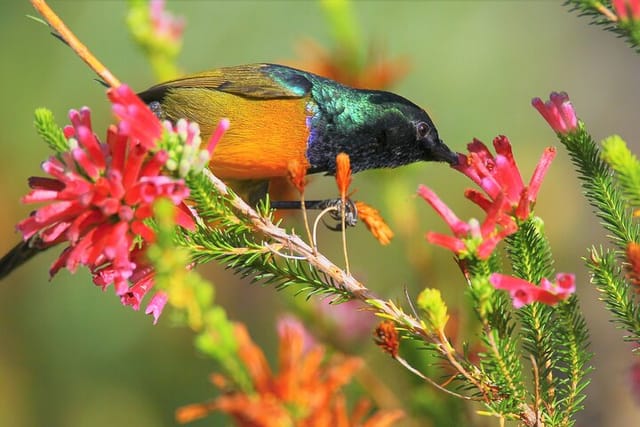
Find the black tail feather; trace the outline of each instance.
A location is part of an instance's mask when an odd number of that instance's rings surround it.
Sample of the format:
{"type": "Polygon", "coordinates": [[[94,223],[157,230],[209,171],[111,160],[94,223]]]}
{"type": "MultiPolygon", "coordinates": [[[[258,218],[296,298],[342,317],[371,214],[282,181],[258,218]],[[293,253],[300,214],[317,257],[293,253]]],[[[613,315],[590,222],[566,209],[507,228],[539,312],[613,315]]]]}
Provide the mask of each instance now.
{"type": "Polygon", "coordinates": [[[40,239],[34,236],[34,238],[19,243],[0,259],[0,280],[4,279],[7,276],[14,270],[21,265],[43,250],[42,243],[40,239]]]}

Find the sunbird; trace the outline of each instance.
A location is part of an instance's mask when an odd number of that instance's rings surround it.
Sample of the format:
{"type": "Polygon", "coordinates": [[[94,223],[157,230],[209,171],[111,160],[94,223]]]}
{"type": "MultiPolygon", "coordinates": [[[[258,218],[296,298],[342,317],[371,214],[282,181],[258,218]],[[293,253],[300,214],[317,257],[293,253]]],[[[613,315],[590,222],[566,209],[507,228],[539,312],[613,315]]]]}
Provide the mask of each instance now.
{"type": "MultiPolygon", "coordinates": [[[[305,166],[308,174],[318,173],[335,174],[337,154],[343,152],[349,155],[353,172],[377,168],[392,168],[420,161],[438,161],[456,165],[459,156],[443,143],[429,115],[421,108],[401,96],[386,91],[356,89],[308,72],[277,64],[251,64],[221,68],[190,75],[156,85],[140,93],[140,97],[160,119],[174,122],[182,118],[198,123],[203,139],[207,139],[222,118],[229,118],[231,126],[215,148],[210,165],[212,172],[238,189],[254,204],[267,194],[269,180],[288,176],[293,161],[305,166]]],[[[41,250],[38,246],[39,240],[33,238],[19,244],[0,260],[0,279],[41,250]]]]}

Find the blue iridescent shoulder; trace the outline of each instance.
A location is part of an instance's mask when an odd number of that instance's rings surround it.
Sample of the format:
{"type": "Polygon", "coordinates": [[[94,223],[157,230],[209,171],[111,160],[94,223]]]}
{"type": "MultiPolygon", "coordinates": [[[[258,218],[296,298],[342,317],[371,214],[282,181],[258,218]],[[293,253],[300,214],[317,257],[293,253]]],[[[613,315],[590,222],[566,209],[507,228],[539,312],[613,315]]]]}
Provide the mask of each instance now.
{"type": "Polygon", "coordinates": [[[261,70],[266,74],[274,81],[301,97],[303,97],[311,93],[313,87],[312,74],[286,66],[275,64],[263,64],[261,70]]]}

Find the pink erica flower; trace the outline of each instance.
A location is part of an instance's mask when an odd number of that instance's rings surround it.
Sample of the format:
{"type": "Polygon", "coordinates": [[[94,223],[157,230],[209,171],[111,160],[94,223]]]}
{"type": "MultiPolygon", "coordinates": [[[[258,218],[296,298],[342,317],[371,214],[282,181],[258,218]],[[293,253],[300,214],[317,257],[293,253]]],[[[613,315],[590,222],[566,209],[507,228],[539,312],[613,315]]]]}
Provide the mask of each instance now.
{"type": "Polygon", "coordinates": [[[560,301],[566,299],[575,292],[575,277],[573,274],[561,273],[557,274],[555,283],[543,278],[538,286],[523,279],[497,273],[493,273],[489,279],[490,283],[497,289],[507,290],[510,293],[514,308],[520,308],[533,302],[538,302],[549,305],[554,305],[560,301]]]}
{"type": "MultiPolygon", "coordinates": [[[[93,132],[89,108],[69,113],[71,124],[63,130],[69,144],[69,150],[49,158],[41,167],[50,177],[29,179],[31,190],[23,199],[23,203],[46,203],[17,225],[25,240],[37,234],[46,246],[64,244],[65,248],[50,270],[51,277],[63,267],[74,273],[79,266],[85,266],[91,271],[95,284],[105,288],[112,284],[124,304],[139,309],[141,300],[153,286],[153,270],[146,260],[145,251],[155,239],[155,231],[146,224],[153,214],[152,208],[155,201],[161,198],[169,199],[177,208],[176,222],[183,227],[191,229],[196,225],[184,202],[190,193],[183,180],[164,175],[168,155],[166,151],[157,149],[157,141],[162,134],[162,124],[125,85],[108,92],[116,113],[121,119],[119,126],[109,126],[105,143],[100,141],[93,132]]],[[[147,309],[156,320],[164,305],[162,297],[153,298],[147,309]]]]}
{"type": "Polygon", "coordinates": [[[566,92],[552,92],[549,101],[544,102],[539,98],[534,98],[531,103],[540,113],[556,133],[565,134],[571,133],[577,129],[578,122],[576,114],[566,92]]]}
{"type": "Polygon", "coordinates": [[[556,154],[556,150],[552,147],[545,149],[527,186],[526,187],[515,160],[509,140],[504,136],[497,136],[493,142],[497,155],[492,155],[488,148],[480,141],[475,139],[468,145],[469,155],[460,155],[460,161],[455,168],[467,176],[484,190],[486,196],[475,190],[468,190],[464,195],[486,211],[492,207],[500,196],[504,198],[506,206],[506,213],[516,217],[521,220],[525,220],[529,215],[534,204],[543,179],[552,161],[556,154]]]}
{"type": "Polygon", "coordinates": [[[616,14],[621,21],[628,21],[631,16],[631,20],[640,20],[640,0],[612,0],[611,2],[616,14]]]}
{"type": "Polygon", "coordinates": [[[426,237],[429,242],[449,249],[459,257],[463,258],[473,253],[481,259],[487,259],[491,254],[500,241],[517,230],[517,226],[513,219],[504,214],[505,200],[503,196],[499,196],[498,200],[487,205],[485,220],[481,223],[474,219],[467,222],[460,220],[450,208],[428,187],[421,185],[418,190],[418,194],[433,207],[436,212],[442,217],[449,227],[453,235],[449,235],[433,232],[428,232],[426,237]]]}
{"type": "Polygon", "coordinates": [[[118,87],[110,89],[107,94],[112,103],[112,109],[115,116],[120,120],[119,125],[119,131],[134,140],[133,142],[143,145],[147,150],[156,147],[156,141],[161,137],[163,130],[162,124],[159,120],[143,101],[126,85],[122,85],[118,87]]]}

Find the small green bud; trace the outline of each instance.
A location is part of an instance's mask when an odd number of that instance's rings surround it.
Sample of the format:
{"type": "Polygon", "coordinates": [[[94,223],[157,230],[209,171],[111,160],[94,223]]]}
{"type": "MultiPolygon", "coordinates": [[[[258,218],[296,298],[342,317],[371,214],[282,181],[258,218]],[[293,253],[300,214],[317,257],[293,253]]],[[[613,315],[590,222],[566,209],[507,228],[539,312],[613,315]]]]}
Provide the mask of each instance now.
{"type": "Polygon", "coordinates": [[[449,317],[447,313],[447,307],[443,300],[440,292],[438,289],[426,288],[419,295],[417,301],[418,306],[425,314],[427,325],[432,329],[436,331],[442,331],[448,321],[449,317]]]}

